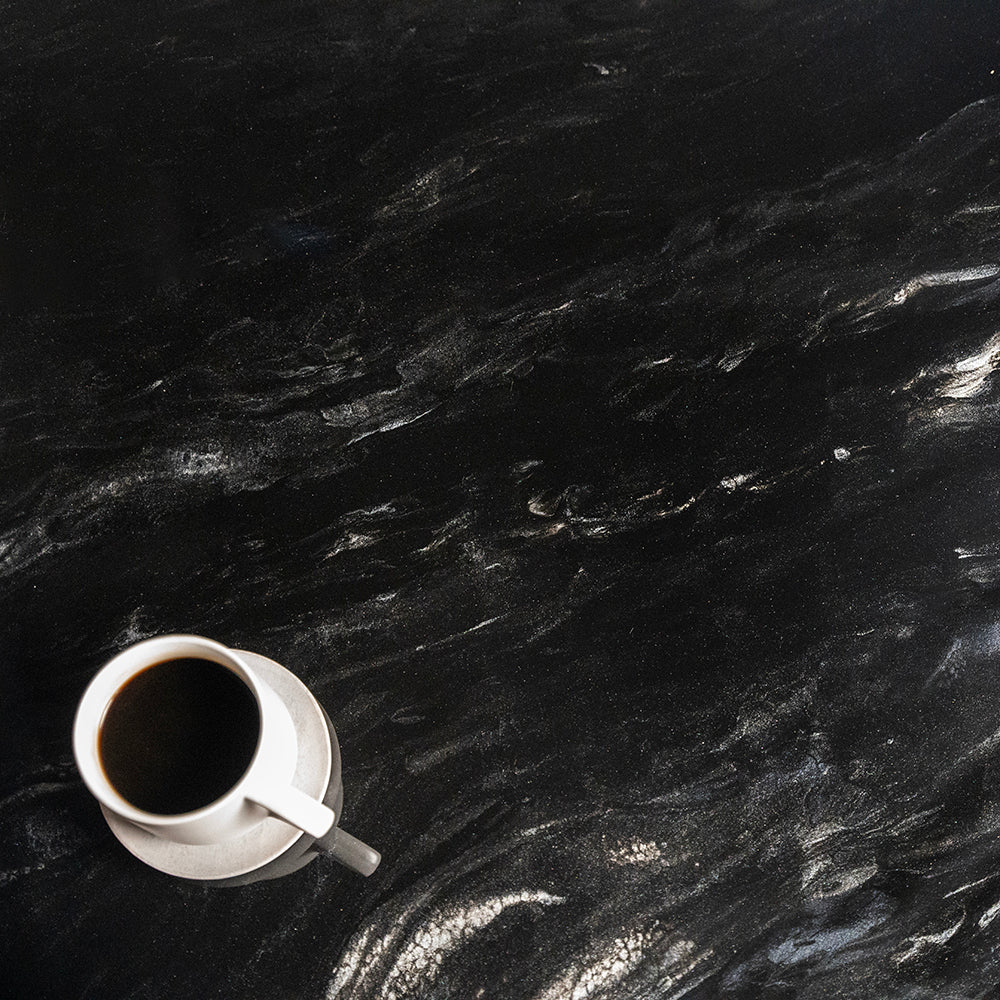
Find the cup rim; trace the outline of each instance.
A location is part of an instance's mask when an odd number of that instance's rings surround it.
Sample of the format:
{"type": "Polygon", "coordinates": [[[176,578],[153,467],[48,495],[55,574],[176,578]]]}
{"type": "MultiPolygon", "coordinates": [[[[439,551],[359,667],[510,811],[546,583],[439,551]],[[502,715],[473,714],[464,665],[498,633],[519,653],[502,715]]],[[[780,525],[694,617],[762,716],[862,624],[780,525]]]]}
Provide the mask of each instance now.
{"type": "Polygon", "coordinates": [[[101,803],[120,816],[146,827],[164,827],[201,820],[226,808],[237,798],[243,800],[246,786],[261,756],[265,727],[265,702],[259,682],[244,660],[233,650],[214,640],[191,634],[168,634],[145,639],[122,650],[108,661],[92,678],[79,702],[74,720],[73,745],[77,766],[87,787],[101,803]],[[100,761],[98,739],[104,715],[113,698],[129,680],[143,670],[169,658],[180,658],[187,655],[208,660],[233,671],[250,689],[258,706],[259,732],[253,755],[241,776],[223,795],[196,809],[181,813],[154,813],[137,807],[122,796],[108,778],[100,761]],[[177,652],[178,646],[196,649],[195,653],[177,652]],[[156,658],[158,647],[167,655],[156,658]]]}

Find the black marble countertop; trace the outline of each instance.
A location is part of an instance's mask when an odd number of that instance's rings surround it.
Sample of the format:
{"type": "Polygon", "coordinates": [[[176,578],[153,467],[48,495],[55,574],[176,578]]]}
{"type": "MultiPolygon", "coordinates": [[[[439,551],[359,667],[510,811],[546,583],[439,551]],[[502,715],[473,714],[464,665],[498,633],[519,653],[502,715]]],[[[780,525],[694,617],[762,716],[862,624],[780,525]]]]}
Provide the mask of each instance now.
{"type": "Polygon", "coordinates": [[[162,0],[137,4],[12,0],[0,32],[0,843],[0,991],[20,998],[256,998],[260,1000],[989,997],[1000,982],[1000,529],[1000,45],[995,6],[958,0],[617,0],[360,3],[162,0]],[[321,859],[279,881],[221,890],[171,879],[133,859],[112,836],[74,768],[69,737],[76,702],[99,664],[134,640],[172,630],[195,632],[273,657],[307,682],[337,725],[344,757],[345,826],[385,854],[368,881],[321,859]]]}

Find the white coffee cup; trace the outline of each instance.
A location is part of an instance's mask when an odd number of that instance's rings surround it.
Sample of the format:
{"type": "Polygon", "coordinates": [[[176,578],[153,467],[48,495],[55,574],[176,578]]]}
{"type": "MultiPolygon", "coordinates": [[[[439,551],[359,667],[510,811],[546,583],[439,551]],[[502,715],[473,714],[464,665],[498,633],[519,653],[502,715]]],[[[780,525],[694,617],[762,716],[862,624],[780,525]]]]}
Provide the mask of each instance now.
{"type": "Polygon", "coordinates": [[[272,815],[316,838],[324,836],[336,822],[332,809],[292,786],[298,754],[296,731],[291,717],[280,697],[251,670],[238,654],[215,641],[192,635],[166,635],[140,642],[117,655],[102,668],[87,687],[76,713],[73,738],[75,756],[81,776],[92,794],[112,813],[161,838],[183,844],[216,844],[244,835],[272,815]],[[259,714],[259,734],[256,748],[245,772],[220,798],[190,812],[171,814],[151,813],[128,802],[110,781],[100,760],[100,728],[107,709],[124,686],[141,671],[167,661],[186,658],[207,660],[223,666],[240,678],[254,696],[259,714]]]}

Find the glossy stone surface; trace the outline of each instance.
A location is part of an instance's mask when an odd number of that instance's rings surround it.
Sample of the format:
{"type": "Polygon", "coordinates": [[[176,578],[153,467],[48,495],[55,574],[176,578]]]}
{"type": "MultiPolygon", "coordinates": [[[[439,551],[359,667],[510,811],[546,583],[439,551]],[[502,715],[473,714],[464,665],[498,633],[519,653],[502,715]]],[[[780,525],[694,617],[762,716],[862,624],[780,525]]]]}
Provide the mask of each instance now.
{"type": "Polygon", "coordinates": [[[360,4],[192,2],[38,4],[14,0],[0,44],[0,440],[1,914],[5,928],[0,978],[21,996],[61,998],[670,998],[985,997],[998,983],[1000,704],[999,384],[1000,54],[992,5],[881,0],[690,0],[360,4]],[[192,631],[277,659],[307,682],[335,722],[344,757],[345,827],[383,852],[382,867],[366,882],[321,859],[283,880],[216,892],[152,872],[121,849],[78,779],[69,750],[74,706],[93,671],[126,643],[169,631],[192,631]]]}

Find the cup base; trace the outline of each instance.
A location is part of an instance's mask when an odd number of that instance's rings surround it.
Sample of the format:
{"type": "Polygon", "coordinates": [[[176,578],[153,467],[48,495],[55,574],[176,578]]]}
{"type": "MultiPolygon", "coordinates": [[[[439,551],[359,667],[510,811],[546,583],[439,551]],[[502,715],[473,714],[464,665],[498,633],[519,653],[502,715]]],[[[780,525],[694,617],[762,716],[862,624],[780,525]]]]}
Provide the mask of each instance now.
{"type": "MultiPolygon", "coordinates": [[[[243,884],[290,873],[316,857],[313,838],[279,819],[269,817],[247,834],[221,844],[199,845],[180,844],[155,836],[101,807],[113,834],[135,857],[157,870],[181,878],[220,886],[243,884]]],[[[266,657],[245,651],[236,651],[253,671],[279,695],[291,714],[299,741],[299,754],[292,785],[334,809],[339,823],[343,795],[340,767],[340,755],[335,734],[324,711],[305,685],[290,671],[266,657]]]]}

